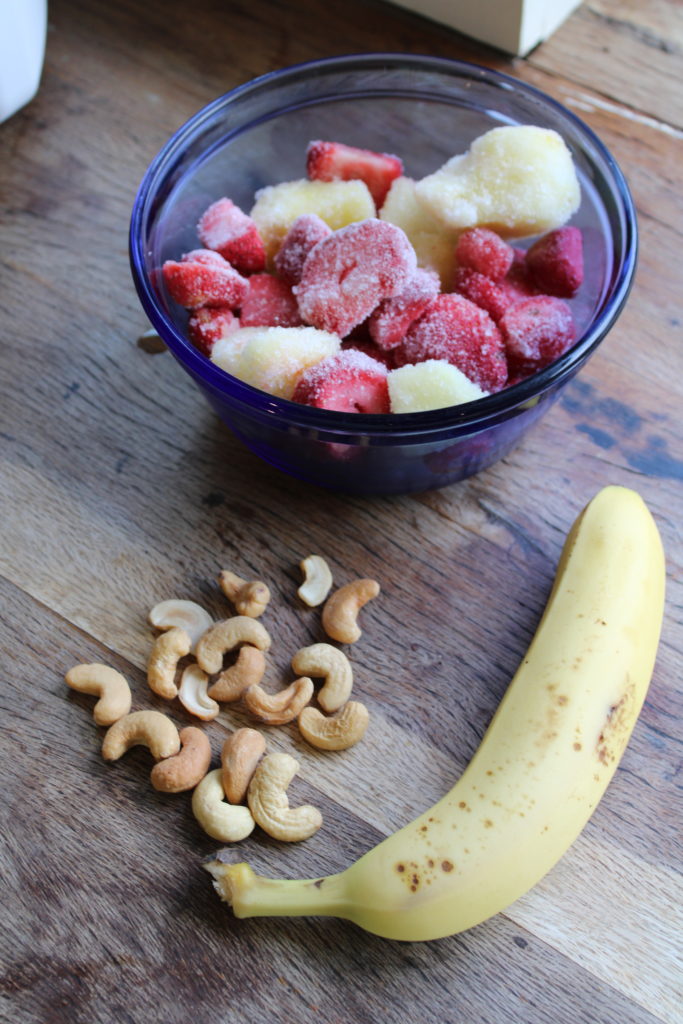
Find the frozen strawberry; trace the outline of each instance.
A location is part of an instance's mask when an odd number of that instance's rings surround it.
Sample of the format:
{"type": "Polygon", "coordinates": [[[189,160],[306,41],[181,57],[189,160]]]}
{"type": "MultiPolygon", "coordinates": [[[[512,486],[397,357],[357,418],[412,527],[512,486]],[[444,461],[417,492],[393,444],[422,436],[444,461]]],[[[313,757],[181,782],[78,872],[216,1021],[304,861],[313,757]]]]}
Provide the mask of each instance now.
{"type": "Polygon", "coordinates": [[[317,140],[310,143],[307,149],[307,174],[309,179],[327,181],[359,179],[365,182],[378,209],[381,207],[393,181],[402,175],[403,171],[402,161],[396,156],[353,147],[342,143],[317,140]]]}
{"type": "Polygon", "coordinates": [[[197,233],[204,246],[219,253],[239,271],[246,274],[261,271],[265,266],[265,248],[254,221],[228,198],[222,198],[213,203],[203,214],[197,225],[197,233]]]}
{"type": "Polygon", "coordinates": [[[341,347],[342,351],[358,351],[381,363],[388,369],[393,369],[393,361],[391,352],[380,349],[370,338],[354,337],[353,334],[342,341],[341,347]]]}
{"type": "Polygon", "coordinates": [[[504,387],[507,379],[507,363],[502,335],[489,314],[459,294],[447,293],[436,298],[421,317],[410,328],[403,343],[394,352],[394,362],[397,367],[430,359],[445,360],[454,365],[484,391],[495,392],[504,387]]]}
{"type": "Polygon", "coordinates": [[[501,286],[490,278],[477,271],[462,267],[455,270],[453,285],[455,292],[462,295],[487,312],[495,322],[498,322],[510,303],[509,299],[501,286]]]}
{"type": "Polygon", "coordinates": [[[409,327],[425,310],[430,303],[440,293],[440,280],[438,274],[432,270],[418,268],[408,281],[405,287],[399,294],[383,300],[369,318],[368,327],[370,336],[379,348],[387,350],[394,348],[402,341],[409,327]]]}
{"type": "Polygon", "coordinates": [[[293,395],[293,401],[318,408],[346,412],[375,413],[381,414],[390,412],[386,367],[362,352],[347,349],[310,367],[300,378],[293,395]]]}
{"type": "Polygon", "coordinates": [[[289,284],[266,272],[250,276],[248,280],[248,291],[242,303],[240,319],[242,327],[253,326],[268,326],[297,327],[303,324],[296,299],[289,284]]]}
{"type": "Polygon", "coordinates": [[[308,254],[314,246],[332,233],[332,229],[317,214],[304,214],[296,218],[285,237],[281,247],[275,258],[275,268],[278,274],[283,280],[292,285],[298,283],[301,277],[304,263],[308,254]]]}
{"type": "Polygon", "coordinates": [[[562,299],[542,295],[520,301],[509,307],[500,322],[500,329],[502,333],[512,376],[521,377],[547,366],[567,350],[576,338],[575,326],[570,308],[562,299]]]}
{"type": "Polygon", "coordinates": [[[521,249],[514,249],[513,262],[507,275],[499,284],[508,306],[513,304],[523,299],[529,298],[539,294],[539,290],[531,279],[529,275],[526,263],[526,252],[521,249]]]}
{"type": "Polygon", "coordinates": [[[163,264],[162,271],[163,280],[173,300],[188,309],[196,309],[202,307],[226,307],[233,309],[240,305],[248,291],[249,283],[233,267],[216,253],[210,257],[202,250],[184,256],[180,262],[168,260],[163,264]]]}
{"type": "Polygon", "coordinates": [[[546,293],[559,297],[568,298],[575,294],[582,282],[584,275],[582,233],[577,227],[566,226],[550,232],[533,244],[526,254],[526,264],[529,275],[535,284],[546,293]]]}
{"type": "Polygon", "coordinates": [[[502,280],[508,272],[513,262],[513,248],[493,231],[486,228],[476,227],[465,230],[460,236],[456,245],[455,255],[458,266],[472,270],[484,275],[496,282],[502,280]]]}
{"type": "Polygon", "coordinates": [[[188,338],[203,354],[210,356],[216,342],[226,337],[232,332],[240,327],[240,321],[231,310],[224,308],[202,308],[195,311],[191,316],[188,322],[188,338]]]}
{"type": "Polygon", "coordinates": [[[313,326],[344,337],[376,308],[382,300],[400,293],[416,269],[416,255],[404,232],[392,224],[372,218],[343,227],[317,244],[310,252],[305,262],[300,283],[294,288],[303,320],[313,326]]]}
{"type": "Polygon", "coordinates": [[[183,262],[197,262],[207,264],[224,265],[224,258],[218,253],[212,250],[206,249],[196,249],[184,254],[181,258],[183,262]]]}

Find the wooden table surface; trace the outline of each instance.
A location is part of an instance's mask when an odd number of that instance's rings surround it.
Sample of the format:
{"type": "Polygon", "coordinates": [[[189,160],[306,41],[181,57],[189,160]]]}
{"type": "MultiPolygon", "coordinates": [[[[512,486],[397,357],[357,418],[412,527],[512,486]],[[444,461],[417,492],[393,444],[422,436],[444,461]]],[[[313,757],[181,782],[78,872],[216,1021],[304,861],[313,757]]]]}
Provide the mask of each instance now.
{"type": "MultiPolygon", "coordinates": [[[[261,1022],[265,1021],[640,1024],[681,1021],[680,899],[681,581],[681,191],[683,9],[677,0],[590,0],[526,59],[512,59],[380,0],[344,4],[154,0],[50,0],[46,65],[40,92],[29,106],[0,127],[2,371],[2,618],[2,878],[0,953],[4,1020],[16,1022],[261,1022]],[[440,491],[397,498],[348,498],[294,482],[254,458],[224,428],[168,353],[148,351],[136,343],[146,326],[127,263],[127,225],[134,194],[148,163],[170,134],[204,103],[256,75],[319,56],[390,49],[468,59],[503,70],[541,88],[584,118],[610,148],[630,181],[640,218],[641,252],[636,284],[618,325],[561,400],[508,458],[477,477],[440,491]],[[383,595],[364,611],[365,634],[355,650],[356,691],[373,716],[365,741],[341,755],[315,755],[290,727],[268,729],[269,749],[294,751],[302,765],[291,798],[319,805],[324,828],[305,844],[280,844],[255,832],[239,850],[262,874],[311,877],[340,869],[445,793],[473,753],[539,620],[566,531],[583,504],[607,482],[637,488],[657,518],[669,561],[668,601],[662,641],[649,697],[617,774],[584,833],[545,880],[501,915],[460,936],[419,945],[384,941],[332,919],[237,921],[215,895],[200,860],[218,847],[193,821],[189,795],[158,795],[149,784],[150,755],[139,747],[114,766],[102,762],[90,698],[67,691],[63,673],[79,661],[102,661],[122,671],[132,683],[135,708],[163,706],[147,689],[144,670],[152,636],[145,615],[159,599],[176,596],[198,600],[218,618],[228,610],[215,582],[222,567],[269,580],[274,596],[265,621],[274,637],[270,686],[286,681],[291,650],[320,636],[319,615],[296,602],[300,559],[314,549],[328,557],[338,583],[363,574],[380,580],[383,595]]],[[[225,734],[250,719],[228,704],[207,728],[216,760],[225,734]]],[[[180,725],[190,720],[176,701],[170,711],[180,725]]]]}

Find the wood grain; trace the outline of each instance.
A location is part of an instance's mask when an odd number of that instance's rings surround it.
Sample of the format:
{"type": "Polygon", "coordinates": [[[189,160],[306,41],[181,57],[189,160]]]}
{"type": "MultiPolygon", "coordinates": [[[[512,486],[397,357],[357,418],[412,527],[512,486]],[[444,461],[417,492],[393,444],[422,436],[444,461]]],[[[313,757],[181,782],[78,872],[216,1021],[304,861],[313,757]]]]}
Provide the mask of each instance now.
{"type": "MultiPolygon", "coordinates": [[[[2,867],[5,886],[0,913],[0,1017],[20,1024],[215,1021],[464,1024],[675,1024],[680,1015],[681,708],[681,378],[680,4],[595,1],[584,5],[525,61],[506,57],[388,3],[247,2],[52,0],[45,73],[38,97],[0,129],[0,310],[2,314],[0,545],[2,867]],[[637,206],[642,240],[637,280],[625,311],[606,342],[545,418],[503,462],[458,486],[408,497],[364,499],[326,493],[282,476],[250,455],[217,420],[169,355],[136,344],[146,325],[127,268],[127,223],[135,191],[149,161],[171,132],[208,100],[257,74],[323,55],[387,49],[465,58],[507,71],[543,89],[583,117],[609,147],[626,173],[637,206]],[[67,690],[63,672],[80,661],[104,661],[126,674],[137,707],[159,707],[184,726],[190,716],[150,694],[143,674],[152,637],[145,619],[154,602],[173,595],[198,601],[219,618],[228,608],[215,580],[221,568],[266,579],[274,595],[264,621],[275,639],[265,685],[274,689],[289,681],[292,651],[322,637],[319,614],[296,601],[299,559],[314,550],[327,557],[339,584],[360,575],[379,579],[382,595],[363,610],[363,637],[353,650],[355,693],[372,712],[368,735],[355,749],[332,755],[311,751],[292,727],[268,729],[269,748],[293,752],[302,764],[291,796],[320,806],[326,822],[314,839],[286,848],[257,832],[239,847],[260,872],[283,876],[337,871],[443,794],[470,759],[539,620],[567,529],[586,500],[608,482],[636,487],[650,506],[663,535],[669,568],[666,620],[652,687],[622,764],[587,829],[556,869],[505,913],[461,936],[426,944],[388,943],[334,920],[236,920],[215,896],[200,860],[216,848],[191,817],[189,795],[159,795],[149,784],[149,754],[135,749],[114,766],[102,762],[90,698],[67,690]]],[[[251,723],[241,706],[226,706],[207,728],[216,760],[227,731],[251,723]]]]}

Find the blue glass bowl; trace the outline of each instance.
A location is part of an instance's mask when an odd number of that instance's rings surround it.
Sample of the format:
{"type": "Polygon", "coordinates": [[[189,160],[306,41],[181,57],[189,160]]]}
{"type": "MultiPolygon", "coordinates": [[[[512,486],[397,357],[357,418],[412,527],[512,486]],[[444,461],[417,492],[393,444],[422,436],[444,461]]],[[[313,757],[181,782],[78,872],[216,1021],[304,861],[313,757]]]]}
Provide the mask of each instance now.
{"type": "Polygon", "coordinates": [[[351,493],[390,494],[437,488],[480,471],[507,454],[597,348],[621,312],[632,282],[637,255],[637,228],[633,202],[621,171],[602,143],[580,119],[540,91],[501,73],[466,63],[424,56],[372,54],[324,59],[268,74],[237,88],[200,110],[168,141],[147,170],[134,203],[130,232],[131,267],[140,300],[153,326],[223,420],[254,453],[285,472],[308,482],[351,493]],[[310,139],[325,138],[402,156],[407,176],[418,178],[430,173],[488,129],[506,124],[532,124],[558,130],[571,151],[582,187],[582,203],[572,222],[583,231],[586,277],[578,296],[571,301],[578,330],[576,344],[556,362],[529,379],[478,401],[423,413],[379,415],[349,414],[311,408],[271,396],[243,383],[211,363],[185,339],[187,313],[169,298],[158,271],[163,262],[197,247],[195,225],[202,211],[223,194],[248,211],[258,188],[305,176],[305,150],[310,139]]]}

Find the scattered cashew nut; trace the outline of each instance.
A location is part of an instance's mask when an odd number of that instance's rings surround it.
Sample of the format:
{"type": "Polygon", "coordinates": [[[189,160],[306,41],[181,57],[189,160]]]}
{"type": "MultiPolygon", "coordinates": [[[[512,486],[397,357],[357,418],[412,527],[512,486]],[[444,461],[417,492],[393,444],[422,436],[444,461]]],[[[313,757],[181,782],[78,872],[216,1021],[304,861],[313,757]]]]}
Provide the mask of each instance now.
{"type": "Polygon", "coordinates": [[[311,679],[306,676],[296,680],[287,687],[275,694],[269,694],[258,685],[251,686],[244,692],[243,697],[245,703],[250,712],[268,725],[281,725],[294,720],[311,700],[314,690],[314,685],[311,679]]]}
{"type": "Polygon", "coordinates": [[[230,571],[224,570],[219,574],[219,584],[223,593],[234,605],[239,615],[256,618],[263,614],[270,599],[270,590],[263,581],[246,581],[230,571]]]}
{"type": "Polygon", "coordinates": [[[358,742],[364,735],[368,725],[369,715],[367,708],[361,702],[349,701],[335,717],[325,717],[317,708],[307,707],[302,710],[298,722],[302,736],[314,747],[325,750],[344,750],[358,742]]]}
{"type": "Polygon", "coordinates": [[[301,600],[311,607],[315,607],[323,603],[328,595],[333,583],[332,575],[327,562],[320,555],[310,555],[299,563],[304,576],[304,580],[297,592],[301,600]]]}
{"type": "Polygon", "coordinates": [[[207,695],[209,677],[197,664],[192,663],[184,669],[181,679],[181,683],[178,693],[178,698],[188,712],[205,721],[209,721],[217,717],[220,710],[218,703],[207,695]]]}
{"type": "Polygon", "coordinates": [[[258,762],[266,750],[266,741],[262,733],[250,728],[240,728],[226,739],[223,745],[221,758],[222,766],[222,782],[224,791],[228,801],[233,804],[241,803],[245,797],[258,762]]]}
{"type": "Polygon", "coordinates": [[[180,627],[173,627],[157,637],[153,645],[148,663],[147,674],[148,683],[153,692],[166,699],[172,699],[178,695],[178,688],[175,682],[175,676],[179,660],[190,653],[191,639],[188,633],[180,627]]]}
{"type": "Polygon", "coordinates": [[[253,618],[240,615],[214,624],[201,638],[197,645],[196,656],[198,664],[207,674],[212,675],[221,671],[224,654],[241,644],[249,644],[265,652],[270,648],[271,640],[267,630],[253,618]]]}
{"type": "Polygon", "coordinates": [[[225,702],[231,702],[239,699],[248,687],[260,683],[265,671],[266,663],[263,652],[254,646],[246,644],[239,649],[235,664],[224,670],[208,690],[208,696],[216,701],[225,702]]]}
{"type": "Polygon", "coordinates": [[[355,580],[340,588],[328,598],[322,613],[322,622],[325,632],[333,639],[343,643],[354,643],[361,637],[361,631],[357,624],[358,611],[369,601],[379,595],[380,587],[377,582],[371,579],[364,578],[355,580]]]}
{"type": "Polygon", "coordinates": [[[202,730],[194,726],[189,726],[182,729],[179,734],[181,746],[180,752],[157,763],[152,769],[150,777],[155,789],[162,792],[174,793],[186,791],[195,787],[208,772],[211,759],[211,746],[208,738],[202,730]]]}
{"type": "Polygon", "coordinates": [[[298,675],[308,675],[314,678],[325,677],[325,682],[318,695],[319,704],[328,712],[337,711],[349,698],[353,683],[353,671],[350,661],[341,650],[327,643],[318,643],[298,650],[291,660],[292,670],[298,675]]]}
{"type": "Polygon", "coordinates": [[[256,823],[273,838],[289,842],[299,841],[310,837],[320,828],[323,819],[319,810],[311,805],[303,805],[293,809],[289,805],[287,789],[292,779],[299,769],[299,763],[290,755],[282,753],[273,753],[266,756],[258,765],[248,791],[248,804],[256,823]]]}
{"type": "Polygon", "coordinates": [[[121,718],[110,727],[104,737],[102,748],[102,755],[105,760],[112,761],[117,760],[134,745],[143,745],[148,747],[156,761],[173,756],[180,751],[180,740],[177,728],[167,716],[155,710],[135,711],[121,718]]]}
{"type": "Polygon", "coordinates": [[[93,717],[97,725],[111,725],[130,711],[132,701],[130,687],[124,676],[114,669],[103,664],[79,664],[67,672],[65,678],[67,684],[70,688],[84,693],[98,695],[99,699],[93,708],[93,717]]]}
{"type": "Polygon", "coordinates": [[[169,599],[156,604],[149,613],[148,621],[154,628],[165,631],[174,627],[179,627],[184,629],[190,637],[191,643],[190,653],[194,653],[197,642],[204,632],[212,626],[213,620],[207,611],[195,602],[187,600],[169,599]]]}
{"type": "Polygon", "coordinates": [[[248,807],[228,803],[225,799],[221,769],[215,769],[206,774],[194,790],[192,798],[192,808],[194,816],[206,833],[215,839],[225,842],[235,842],[246,838],[254,829],[255,821],[248,807]]]}

